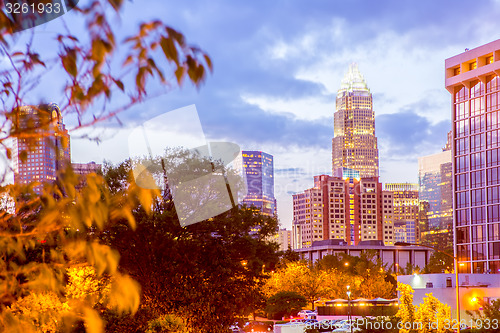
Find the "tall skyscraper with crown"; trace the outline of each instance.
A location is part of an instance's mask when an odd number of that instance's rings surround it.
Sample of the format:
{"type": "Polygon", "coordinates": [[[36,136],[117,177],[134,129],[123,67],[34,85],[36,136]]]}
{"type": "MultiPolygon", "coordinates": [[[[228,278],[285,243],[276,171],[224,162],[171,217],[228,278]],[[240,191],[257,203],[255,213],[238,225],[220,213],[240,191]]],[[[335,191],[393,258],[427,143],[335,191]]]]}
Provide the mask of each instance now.
{"type": "Polygon", "coordinates": [[[360,177],[362,178],[379,176],[379,167],[377,139],[375,135],[375,120],[371,93],[364,78],[358,68],[357,64],[353,63],[350,66],[342,81],[340,89],[338,91],[336,101],[336,110],[334,114],[334,137],[332,140],[332,174],[339,168],[349,168],[359,171],[360,177]]]}

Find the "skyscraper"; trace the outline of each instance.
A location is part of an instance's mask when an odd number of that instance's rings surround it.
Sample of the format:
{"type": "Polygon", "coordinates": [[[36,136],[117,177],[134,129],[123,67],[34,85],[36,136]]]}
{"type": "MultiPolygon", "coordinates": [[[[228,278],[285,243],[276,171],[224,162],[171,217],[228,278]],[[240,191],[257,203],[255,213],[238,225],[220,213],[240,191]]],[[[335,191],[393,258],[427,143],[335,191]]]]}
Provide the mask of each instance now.
{"type": "Polygon", "coordinates": [[[452,136],[454,141],[452,150],[454,207],[455,253],[458,258],[460,272],[475,273],[500,273],[500,76],[500,39],[445,60],[445,86],[452,96],[452,136]]]}
{"type": "Polygon", "coordinates": [[[448,132],[448,139],[443,151],[439,153],[418,158],[419,200],[419,222],[421,241],[422,244],[429,245],[444,250],[448,250],[453,248],[453,216],[452,167],[452,132],[448,132]]]}
{"type": "Polygon", "coordinates": [[[434,229],[445,229],[451,226],[452,222],[452,173],[451,150],[451,143],[448,142],[442,152],[436,154],[420,157],[418,159],[419,199],[421,203],[426,202],[429,204],[421,207],[427,207],[426,217],[427,223],[421,226],[423,231],[434,229]]]}
{"type": "Polygon", "coordinates": [[[253,206],[257,208],[265,215],[272,216],[276,216],[276,200],[274,196],[274,177],[273,156],[261,151],[242,151],[241,155],[241,159],[237,164],[237,168],[241,163],[241,168],[247,188],[247,193],[242,202],[249,207],[253,206]]]}
{"type": "Polygon", "coordinates": [[[293,195],[293,243],[295,248],[301,248],[310,247],[314,241],[333,239],[342,240],[352,245],[356,245],[361,241],[381,241],[386,245],[394,245],[393,220],[393,195],[391,191],[382,191],[382,185],[377,178],[346,178],[324,175],[314,176],[314,187],[293,195]]]}
{"type": "MultiPolygon", "coordinates": [[[[12,134],[14,138],[13,147],[14,182],[21,184],[27,184],[33,182],[43,182],[56,180],[57,172],[70,162],[70,149],[69,134],[65,127],[59,107],[55,103],[33,106],[23,106],[14,111],[13,128],[12,134]]],[[[41,193],[41,185],[34,187],[35,192],[41,193]]]]}
{"type": "Polygon", "coordinates": [[[361,177],[379,177],[378,166],[379,168],[377,139],[375,135],[375,120],[372,102],[372,94],[368,88],[364,78],[358,69],[357,64],[351,64],[348,71],[343,78],[340,89],[338,91],[336,101],[336,110],[334,114],[334,137],[332,140],[332,171],[340,167],[345,167],[359,171],[361,177]]]}
{"type": "Polygon", "coordinates": [[[83,187],[87,185],[86,179],[85,176],[90,174],[93,173],[97,173],[101,171],[102,169],[102,165],[98,164],[93,161],[92,162],[86,163],[72,163],[72,168],[74,173],[79,176],[80,181],[79,183],[75,188],[80,191],[83,187]]]}
{"type": "Polygon", "coordinates": [[[393,192],[393,202],[394,212],[393,216],[394,224],[395,242],[405,242],[416,243],[419,239],[418,216],[419,218],[419,198],[418,185],[409,183],[387,183],[384,190],[393,192]]]}

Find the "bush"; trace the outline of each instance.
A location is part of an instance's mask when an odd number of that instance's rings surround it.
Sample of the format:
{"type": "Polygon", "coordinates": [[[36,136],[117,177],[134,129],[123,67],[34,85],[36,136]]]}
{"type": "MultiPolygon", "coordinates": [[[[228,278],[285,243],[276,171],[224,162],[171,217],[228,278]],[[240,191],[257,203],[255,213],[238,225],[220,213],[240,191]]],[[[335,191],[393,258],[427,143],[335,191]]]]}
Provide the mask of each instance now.
{"type": "Polygon", "coordinates": [[[305,297],[295,292],[287,291],[282,291],[269,298],[265,309],[267,313],[272,315],[272,318],[279,320],[284,316],[288,316],[292,314],[297,313],[302,308],[307,305],[307,301],[305,297]]]}
{"type": "Polygon", "coordinates": [[[148,329],[146,333],[166,332],[173,333],[182,333],[187,332],[186,323],[182,318],[177,316],[173,314],[168,314],[159,317],[153,320],[148,323],[148,329]]]}

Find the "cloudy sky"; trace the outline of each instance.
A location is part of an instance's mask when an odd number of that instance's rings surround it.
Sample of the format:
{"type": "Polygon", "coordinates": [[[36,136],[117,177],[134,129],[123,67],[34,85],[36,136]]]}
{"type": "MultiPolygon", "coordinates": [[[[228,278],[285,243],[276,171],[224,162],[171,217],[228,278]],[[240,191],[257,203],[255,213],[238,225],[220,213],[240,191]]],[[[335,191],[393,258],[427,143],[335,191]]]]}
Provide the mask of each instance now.
{"type": "MultiPolygon", "coordinates": [[[[103,133],[103,143],[96,145],[85,140],[72,139],[72,159],[76,162],[111,160],[117,162],[126,158],[129,153],[126,142],[134,126],[171,110],[194,104],[198,112],[205,139],[211,141],[222,140],[237,143],[244,150],[262,150],[273,155],[279,216],[283,227],[291,227],[291,194],[312,187],[312,175],[331,172],[331,143],[336,92],[350,63],[357,62],[373,95],[380,156],[380,175],[383,182],[417,182],[417,157],[439,152],[446,141],[446,134],[450,127],[450,98],[444,87],[444,60],[461,52],[500,38],[500,0],[485,0],[474,3],[460,0],[448,1],[354,0],[350,1],[260,0],[244,1],[216,0],[206,1],[134,0],[126,3],[119,22],[124,33],[131,32],[139,23],[157,18],[185,34],[189,42],[197,45],[209,54],[214,64],[214,71],[199,90],[187,85],[133,108],[120,116],[124,127],[112,126],[103,133]]],[[[39,27],[40,35],[57,28],[58,21],[39,27]]],[[[57,91],[46,93],[57,100],[57,91]]],[[[71,24],[71,19],[66,14],[66,24],[71,24]]]]}

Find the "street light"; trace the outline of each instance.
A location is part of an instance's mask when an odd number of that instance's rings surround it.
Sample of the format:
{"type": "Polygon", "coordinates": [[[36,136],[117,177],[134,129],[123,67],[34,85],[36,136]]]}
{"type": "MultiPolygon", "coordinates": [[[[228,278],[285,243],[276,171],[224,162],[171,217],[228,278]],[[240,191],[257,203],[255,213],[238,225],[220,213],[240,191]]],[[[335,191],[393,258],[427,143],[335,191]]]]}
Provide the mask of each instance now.
{"type": "Polygon", "coordinates": [[[431,246],[420,244],[404,242],[397,242],[393,245],[398,246],[416,246],[428,248],[434,250],[434,251],[442,253],[451,258],[454,260],[455,279],[456,283],[455,287],[456,295],[457,322],[458,324],[457,333],[460,333],[460,306],[459,291],[458,268],[459,266],[458,262],[458,258],[449,254],[449,253],[442,251],[431,246]]]}
{"type": "Polygon", "coordinates": [[[350,328],[351,333],[352,333],[352,322],[351,305],[350,300],[351,294],[350,287],[351,286],[347,285],[347,289],[348,303],[349,314],[348,315],[348,321],[350,328]]]}

